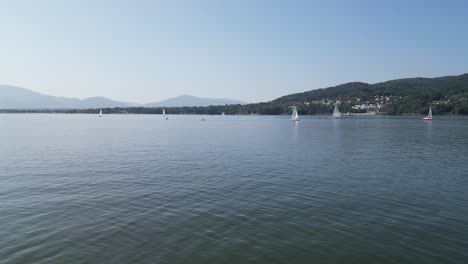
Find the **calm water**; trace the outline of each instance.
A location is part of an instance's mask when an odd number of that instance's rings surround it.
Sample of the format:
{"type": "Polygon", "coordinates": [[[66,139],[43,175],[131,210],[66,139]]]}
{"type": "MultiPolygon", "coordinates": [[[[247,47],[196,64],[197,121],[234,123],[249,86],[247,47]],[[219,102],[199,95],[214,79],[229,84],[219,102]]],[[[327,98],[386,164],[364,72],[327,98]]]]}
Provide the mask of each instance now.
{"type": "Polygon", "coordinates": [[[296,125],[291,124],[288,117],[207,117],[209,121],[201,122],[201,116],[172,116],[166,121],[159,116],[141,115],[106,115],[102,118],[92,115],[0,115],[0,263],[335,263],[468,263],[468,117],[436,117],[432,124],[422,122],[420,117],[368,118],[350,118],[338,120],[322,117],[305,117],[296,125]]]}

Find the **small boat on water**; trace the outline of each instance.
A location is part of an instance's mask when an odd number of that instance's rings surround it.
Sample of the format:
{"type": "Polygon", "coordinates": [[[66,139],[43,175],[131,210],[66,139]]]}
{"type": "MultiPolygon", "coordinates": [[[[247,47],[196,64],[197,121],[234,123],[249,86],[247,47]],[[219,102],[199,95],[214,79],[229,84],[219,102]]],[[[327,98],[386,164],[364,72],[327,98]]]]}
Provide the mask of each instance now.
{"type": "Polygon", "coordinates": [[[332,117],[333,119],[337,119],[341,118],[341,112],[339,110],[338,105],[336,102],[334,109],[333,114],[332,112],[332,117]]]}
{"type": "Polygon", "coordinates": [[[222,112],[222,116],[225,116],[225,112],[222,112]]]}
{"type": "Polygon", "coordinates": [[[100,109],[99,116],[100,117],[102,117],[102,109],[100,109]]]}
{"type": "Polygon", "coordinates": [[[294,121],[299,121],[299,116],[297,111],[297,107],[295,106],[293,106],[293,108],[291,120],[294,121]]]}
{"type": "Polygon", "coordinates": [[[424,121],[432,121],[432,111],[431,106],[429,110],[428,116],[423,118],[424,121]]]}
{"type": "Polygon", "coordinates": [[[165,108],[163,108],[162,111],[162,117],[165,117],[166,113],[165,115],[165,108]]]}

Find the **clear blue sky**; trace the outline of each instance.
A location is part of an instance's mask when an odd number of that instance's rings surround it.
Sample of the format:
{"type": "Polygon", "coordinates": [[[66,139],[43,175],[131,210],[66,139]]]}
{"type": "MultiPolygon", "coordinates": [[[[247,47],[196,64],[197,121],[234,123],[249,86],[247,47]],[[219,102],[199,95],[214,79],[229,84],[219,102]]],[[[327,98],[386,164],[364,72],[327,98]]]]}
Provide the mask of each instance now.
{"type": "Polygon", "coordinates": [[[58,0],[0,1],[0,83],[21,86],[48,94],[75,97],[105,96],[113,99],[137,102],[157,101],[182,94],[188,94],[205,97],[239,99],[251,102],[270,100],[286,94],[330,86],[351,81],[377,82],[400,77],[457,75],[468,72],[468,1],[436,1],[408,0],[376,1],[372,0],[340,1],[264,1],[258,0],[214,1],[118,1],[58,0]]]}

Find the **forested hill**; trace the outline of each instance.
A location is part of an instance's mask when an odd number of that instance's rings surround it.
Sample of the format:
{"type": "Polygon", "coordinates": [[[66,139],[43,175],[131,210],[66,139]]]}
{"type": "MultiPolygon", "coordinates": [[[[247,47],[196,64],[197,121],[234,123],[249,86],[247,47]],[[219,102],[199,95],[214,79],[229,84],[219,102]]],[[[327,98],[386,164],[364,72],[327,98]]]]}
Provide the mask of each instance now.
{"type": "Polygon", "coordinates": [[[296,104],[301,106],[303,112],[311,111],[314,112],[320,112],[324,105],[334,104],[337,101],[341,102],[341,108],[346,111],[360,110],[350,108],[353,106],[360,106],[361,110],[366,108],[366,105],[372,105],[380,107],[379,111],[390,114],[421,114],[425,113],[431,104],[437,114],[468,114],[468,74],[465,74],[457,76],[450,76],[434,78],[415,78],[399,79],[380,83],[372,84],[357,82],[348,83],[329,88],[313,90],[307,92],[294,94],[281,97],[271,102],[273,104],[296,104]]]}
{"type": "Polygon", "coordinates": [[[468,96],[468,73],[457,76],[450,76],[434,78],[414,78],[400,79],[374,84],[370,84],[359,82],[353,82],[327,88],[313,90],[306,92],[283,96],[271,102],[276,103],[284,103],[297,102],[314,101],[324,99],[328,99],[332,100],[339,99],[343,100],[350,99],[361,98],[361,100],[371,100],[377,95],[405,97],[423,97],[427,100],[440,100],[447,99],[453,96],[461,95],[468,96]]]}

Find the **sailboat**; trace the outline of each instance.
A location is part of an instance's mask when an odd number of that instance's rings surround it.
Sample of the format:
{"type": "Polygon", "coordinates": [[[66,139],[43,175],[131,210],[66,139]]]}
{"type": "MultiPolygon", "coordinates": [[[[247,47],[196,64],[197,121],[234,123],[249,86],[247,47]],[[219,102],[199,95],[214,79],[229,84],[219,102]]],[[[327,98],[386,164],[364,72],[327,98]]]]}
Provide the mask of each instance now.
{"type": "Polygon", "coordinates": [[[102,109],[100,109],[99,116],[100,117],[102,117],[102,109]]]}
{"type": "Polygon", "coordinates": [[[341,118],[341,112],[339,111],[338,104],[335,104],[334,110],[332,116],[333,119],[337,119],[341,118]]]}
{"type": "Polygon", "coordinates": [[[299,121],[299,115],[298,117],[297,107],[295,106],[293,106],[293,108],[291,120],[294,121],[299,121]]]}
{"type": "Polygon", "coordinates": [[[225,112],[222,112],[222,116],[225,116],[225,112]]]}
{"type": "Polygon", "coordinates": [[[424,121],[432,121],[432,110],[430,106],[429,112],[427,117],[423,118],[424,121]]]}
{"type": "Polygon", "coordinates": [[[163,108],[163,119],[165,116],[167,121],[168,119],[169,121],[169,117],[166,117],[166,112],[166,108],[163,108]]]}

